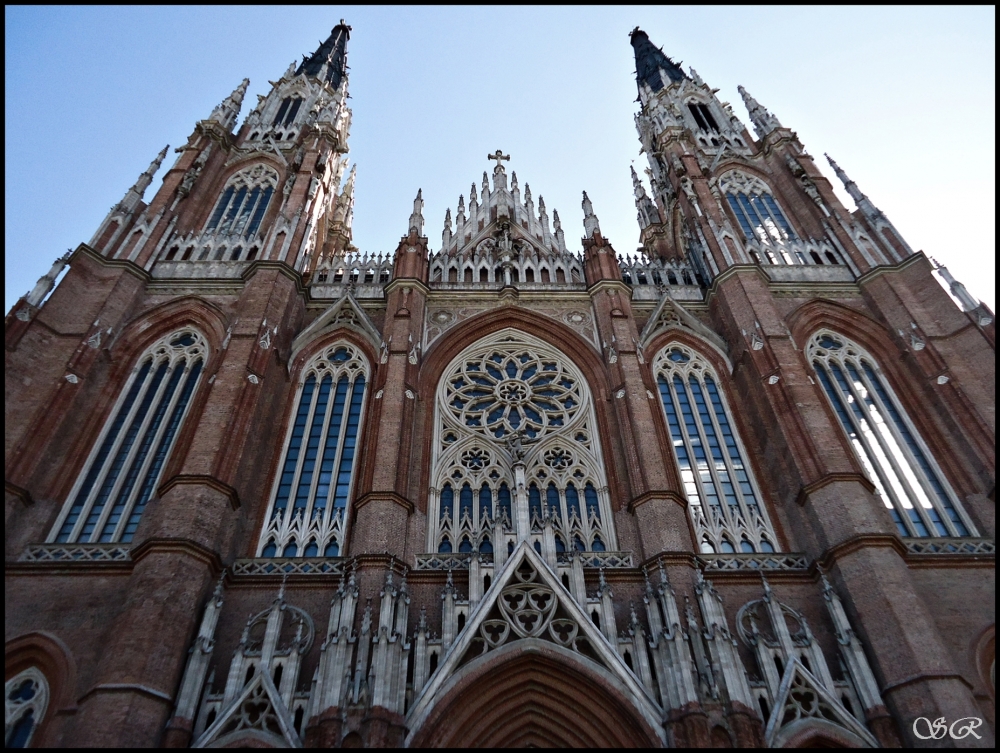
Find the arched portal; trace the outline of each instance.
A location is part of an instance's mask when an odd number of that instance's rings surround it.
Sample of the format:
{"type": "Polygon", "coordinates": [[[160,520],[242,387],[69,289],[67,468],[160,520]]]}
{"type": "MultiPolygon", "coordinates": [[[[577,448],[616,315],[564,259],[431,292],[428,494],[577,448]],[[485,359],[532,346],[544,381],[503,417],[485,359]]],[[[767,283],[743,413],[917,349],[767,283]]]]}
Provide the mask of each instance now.
{"type": "Polygon", "coordinates": [[[651,724],[612,675],[546,643],[530,639],[515,643],[470,663],[443,688],[440,696],[428,713],[410,721],[418,725],[408,741],[408,747],[659,747],[663,744],[651,724]]]}

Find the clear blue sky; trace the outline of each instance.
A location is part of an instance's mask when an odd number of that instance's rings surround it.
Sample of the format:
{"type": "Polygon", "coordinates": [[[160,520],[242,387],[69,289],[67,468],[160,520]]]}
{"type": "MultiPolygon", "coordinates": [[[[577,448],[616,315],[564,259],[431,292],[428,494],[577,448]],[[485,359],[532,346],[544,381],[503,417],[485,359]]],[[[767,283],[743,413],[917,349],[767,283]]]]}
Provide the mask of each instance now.
{"type": "Polygon", "coordinates": [[[353,122],[349,154],[358,167],[354,241],[361,250],[392,252],[404,232],[417,188],[423,188],[427,234],[438,249],[444,212],[489,167],[485,155],[499,147],[512,156],[510,167],[561,216],[571,248],[582,234],[581,190],[588,190],[605,234],[620,253],[634,251],[638,236],[628,166],[645,167],[634,128],[634,62],[627,34],[637,24],[674,59],[694,68],[747,121],[736,87],[741,84],[800,136],[815,157],[829,152],[915,247],[937,257],[979,297],[995,309],[995,8],[820,8],[730,7],[553,8],[219,7],[5,7],[6,310],[35,283],[57,256],[89,239],[102,219],[165,143],[177,147],[245,75],[251,82],[243,114],[292,61],[313,50],[342,16],[353,28],[349,51],[353,122]]]}

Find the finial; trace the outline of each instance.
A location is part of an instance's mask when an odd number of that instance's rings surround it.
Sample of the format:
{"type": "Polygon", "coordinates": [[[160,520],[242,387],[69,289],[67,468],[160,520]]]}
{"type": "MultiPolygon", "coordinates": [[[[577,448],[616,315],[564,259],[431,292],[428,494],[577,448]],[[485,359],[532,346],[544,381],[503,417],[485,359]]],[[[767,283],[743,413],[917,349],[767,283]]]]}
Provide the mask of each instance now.
{"type": "Polygon", "coordinates": [[[592,204],[586,192],[587,191],[583,191],[583,195],[582,206],[584,214],[584,221],[585,237],[592,238],[595,233],[600,233],[599,221],[594,213],[592,204]]]}
{"type": "Polygon", "coordinates": [[[751,121],[758,136],[763,137],[776,129],[781,127],[779,120],[773,115],[748,93],[744,87],[740,84],[738,90],[748,111],[751,121]]]}
{"type": "Polygon", "coordinates": [[[413,210],[409,220],[409,230],[416,233],[418,236],[422,235],[423,225],[422,207],[423,209],[422,189],[419,189],[414,201],[413,210]]]}

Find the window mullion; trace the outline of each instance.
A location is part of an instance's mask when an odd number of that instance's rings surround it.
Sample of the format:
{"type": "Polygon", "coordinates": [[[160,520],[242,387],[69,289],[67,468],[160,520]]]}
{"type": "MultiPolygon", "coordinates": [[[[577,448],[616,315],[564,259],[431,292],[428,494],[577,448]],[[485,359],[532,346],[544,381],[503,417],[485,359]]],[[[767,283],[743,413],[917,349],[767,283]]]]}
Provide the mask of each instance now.
{"type": "MultiPolygon", "coordinates": [[[[869,466],[871,471],[875,473],[880,482],[880,490],[888,499],[891,505],[895,508],[911,536],[919,537],[904,503],[899,497],[881,462],[882,447],[878,442],[873,446],[862,424],[863,420],[870,425],[870,421],[858,406],[859,399],[852,391],[846,376],[842,377],[847,385],[846,392],[844,387],[836,377],[832,376],[838,390],[842,393],[846,404],[845,409],[855,429],[857,439],[861,444],[870,461],[869,466]],[[848,403],[846,398],[853,398],[853,402],[848,403]]],[[[840,368],[841,364],[837,363],[836,367],[840,368]]]]}
{"type": "MultiPolygon", "coordinates": [[[[878,429],[877,425],[872,421],[876,434],[886,450],[887,455],[900,481],[928,531],[938,534],[937,526],[921,503],[917,490],[912,487],[914,483],[918,485],[928,503],[932,506],[948,532],[955,536],[953,527],[946,513],[936,503],[936,495],[933,489],[928,488],[928,482],[920,480],[920,475],[911,469],[912,481],[908,478],[904,468],[900,464],[888,441],[878,429]]],[[[869,414],[878,411],[883,424],[902,454],[906,445],[886,408],[878,398],[877,392],[869,382],[859,364],[853,364],[858,377],[862,382],[868,394],[868,398],[863,401],[863,409],[869,414]],[[874,405],[868,404],[869,399],[874,405]]]]}
{"type": "MultiPolygon", "coordinates": [[[[706,396],[706,406],[709,407],[708,414],[719,443],[719,448],[730,483],[737,501],[737,506],[741,515],[744,529],[750,534],[755,550],[760,550],[762,535],[759,522],[769,529],[769,522],[765,516],[762,504],[755,505],[760,512],[756,515],[750,510],[750,506],[745,499],[724,434],[709,393],[707,386],[703,383],[703,390],[706,396]]],[[[753,484],[751,477],[741,456],[744,471],[752,488],[753,484]]],[[[723,396],[720,390],[719,400],[722,411],[727,411],[726,405],[723,401],[723,396]]],[[[733,433],[734,441],[737,441],[735,433],[733,433]]],[[[733,432],[731,424],[728,429],[733,432]]],[[[738,526],[734,525],[734,533],[738,526]]],[[[740,522],[734,521],[735,525],[740,522]]],[[[727,417],[727,422],[731,423],[727,417]]]]}
{"type": "MultiPolygon", "coordinates": [[[[725,514],[721,509],[722,504],[717,494],[713,495],[716,500],[716,506],[719,510],[714,509],[712,504],[698,465],[698,460],[694,440],[703,441],[697,429],[698,421],[694,420],[696,437],[691,437],[686,418],[677,388],[677,384],[672,378],[669,383],[674,390],[678,405],[681,430],[689,454],[689,464],[693,479],[698,491],[702,514],[708,527],[708,533],[714,539],[713,544],[718,550],[722,540],[721,532],[716,516],[725,518],[725,514]]],[[[674,371],[675,375],[681,376],[681,383],[683,388],[685,375],[674,371]]],[[[685,392],[689,412],[691,409],[690,400],[685,392]]],[[[706,446],[702,444],[703,451],[706,446]]]]}
{"type": "MultiPolygon", "coordinates": [[[[155,408],[168,384],[170,375],[169,366],[160,381],[143,417],[139,427],[112,487],[108,495],[95,525],[88,538],[88,543],[97,542],[113,506],[113,501],[119,492],[127,474],[127,468],[136,451],[137,444],[147,429],[152,416],[155,412],[155,408]]],[[[95,486],[99,494],[107,475],[114,463],[115,457],[121,446],[121,442],[128,433],[128,427],[132,421],[127,421],[124,425],[126,430],[121,436],[114,451],[110,454],[100,478],[100,484],[95,486]]],[[[81,515],[81,521],[85,522],[92,511],[92,503],[97,500],[93,500],[87,515],[81,515]]],[[[142,405],[146,396],[145,392],[137,402],[137,408],[142,405]]],[[[154,368],[150,372],[154,379],[156,369],[158,365],[154,363],[154,368]]],[[[134,414],[129,418],[134,420],[134,414]]]]}
{"type": "MultiPolygon", "coordinates": [[[[322,381],[322,375],[315,375],[315,385],[310,398],[309,410],[303,430],[299,451],[288,499],[286,501],[285,513],[284,517],[287,524],[293,519],[301,474],[304,467],[308,447],[308,443],[314,418],[314,414],[318,404],[322,381]]],[[[276,552],[277,556],[282,556],[283,548],[292,542],[284,541],[281,547],[282,551],[276,552]]]]}
{"type": "MultiPolygon", "coordinates": [[[[894,449],[880,429],[880,425],[867,399],[862,396],[848,369],[845,377],[858,406],[864,415],[879,446],[904,494],[919,517],[928,532],[937,533],[937,529],[921,503],[919,497],[912,488],[895,455],[894,449]]],[[[871,394],[870,386],[866,384],[865,389],[871,394]]],[[[880,414],[883,423],[885,416],[880,414]]],[[[844,368],[847,364],[845,359],[844,368]]]]}
{"type": "MultiPolygon", "coordinates": [[[[709,474],[715,487],[721,515],[724,521],[724,526],[735,538],[738,527],[739,521],[733,519],[729,502],[725,494],[725,487],[718,471],[717,464],[699,406],[689,379],[694,376],[698,383],[699,389],[704,400],[706,391],[703,383],[699,377],[691,372],[688,372],[685,382],[691,394],[692,414],[695,418],[700,437],[704,447],[709,474]]],[[[735,548],[739,544],[738,540],[732,542],[735,548]]],[[[720,456],[722,454],[721,447],[719,447],[720,456]]],[[[726,466],[725,457],[722,464],[726,466]]],[[[715,438],[718,442],[718,433],[715,438]]],[[[711,418],[709,414],[709,421],[711,424],[711,418]]],[[[715,428],[714,423],[711,428],[715,428]]]]}
{"type": "MultiPolygon", "coordinates": [[[[157,447],[168,427],[172,413],[184,390],[185,379],[192,364],[182,359],[172,365],[171,370],[179,368],[183,371],[173,389],[173,393],[169,397],[169,402],[161,417],[160,422],[155,434],[149,444],[141,466],[135,480],[135,484],[125,504],[112,536],[112,541],[118,541],[128,521],[156,452],[157,447]]],[[[163,398],[162,393],[150,412],[150,416],[155,415],[160,402],[163,398]]],[[[103,531],[104,523],[103,521],[97,530],[103,531]]],[[[164,382],[169,384],[169,379],[165,377],[164,382]]],[[[145,435],[143,430],[139,435],[145,435]]]]}
{"type": "MultiPolygon", "coordinates": [[[[313,474],[313,478],[310,485],[305,511],[305,521],[311,521],[317,500],[317,490],[322,474],[323,461],[325,457],[327,439],[336,404],[337,375],[332,373],[326,413],[323,419],[313,474]]],[[[324,508],[323,514],[325,522],[326,512],[324,508]]]]}
{"type": "MultiPolygon", "coordinates": [[[[139,407],[148,384],[154,378],[156,364],[152,361],[143,378],[143,383],[133,398],[127,413],[117,429],[117,433],[108,452],[104,457],[103,465],[93,482],[85,500],[82,502],[77,520],[68,534],[66,543],[75,542],[88,516],[94,501],[106,477],[110,464],[118,450],[129,425],[139,407]]],[[[65,505],[49,538],[53,542],[57,541],[66,518],[70,516],[75,505],[75,499],[86,480],[87,475],[98,460],[102,445],[117,419],[117,411],[121,410],[124,404],[119,402],[105,423],[106,428],[93,452],[80,474],[80,479],[69,497],[69,504],[65,505]]],[[[133,372],[132,378],[136,380],[143,371],[142,360],[133,372]]],[[[122,393],[127,396],[135,383],[131,381],[122,393]]]]}

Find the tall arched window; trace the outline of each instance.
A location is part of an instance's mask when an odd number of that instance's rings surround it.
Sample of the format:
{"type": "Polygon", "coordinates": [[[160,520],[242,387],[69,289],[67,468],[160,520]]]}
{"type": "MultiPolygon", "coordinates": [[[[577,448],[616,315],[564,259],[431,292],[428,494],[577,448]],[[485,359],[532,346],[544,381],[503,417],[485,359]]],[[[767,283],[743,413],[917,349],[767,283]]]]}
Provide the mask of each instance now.
{"type": "Polygon", "coordinates": [[[132,539],[145,507],[156,488],[202,373],[208,348],[205,338],[197,330],[185,328],[159,340],[142,354],[115,407],[49,538],[53,542],[128,542],[132,539]]]}
{"type": "Polygon", "coordinates": [[[606,551],[617,547],[611,514],[591,395],[582,373],[562,354],[536,337],[508,328],[469,347],[448,366],[439,385],[436,400],[434,450],[428,533],[428,549],[437,552],[491,552],[518,533],[520,525],[529,528],[524,534],[540,542],[548,525],[552,526],[556,551],[606,551]]]}
{"type": "Polygon", "coordinates": [[[828,330],[821,330],[811,337],[807,351],[819,381],[867,474],[874,485],[903,537],[949,537],[974,535],[975,530],[933,458],[883,378],[875,360],[854,342],[828,330]]]}
{"type": "Polygon", "coordinates": [[[49,689],[45,676],[36,667],[30,667],[5,682],[5,748],[24,748],[29,746],[38,727],[44,718],[49,698],[49,689]]]}
{"type": "Polygon", "coordinates": [[[709,364],[693,350],[674,343],[659,353],[653,364],[674,453],[680,472],[700,550],[707,553],[774,552],[776,539],[761,500],[759,490],[745,461],[742,446],[731,420],[724,396],[709,364]]]}
{"type": "Polygon", "coordinates": [[[206,225],[206,231],[214,231],[220,234],[249,238],[256,236],[272,196],[278,183],[278,175],[272,168],[258,164],[233,176],[226,185],[206,225]]]}
{"type": "Polygon", "coordinates": [[[272,495],[271,509],[260,540],[258,557],[336,557],[342,554],[348,504],[352,489],[357,446],[359,441],[369,367],[366,359],[355,346],[341,342],[326,348],[309,362],[303,371],[294,416],[288,431],[283,459],[272,495]]]}
{"type": "Polygon", "coordinates": [[[725,196],[742,231],[748,250],[758,263],[783,264],[797,264],[824,263],[819,254],[826,253],[831,263],[839,263],[828,244],[818,244],[814,241],[802,243],[787,220],[768,185],[758,177],[735,170],[723,175],[719,180],[719,188],[725,196]]]}

